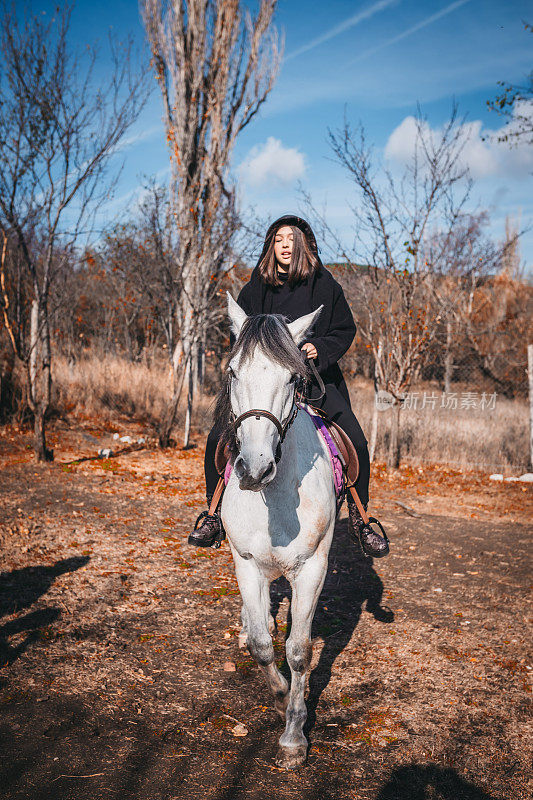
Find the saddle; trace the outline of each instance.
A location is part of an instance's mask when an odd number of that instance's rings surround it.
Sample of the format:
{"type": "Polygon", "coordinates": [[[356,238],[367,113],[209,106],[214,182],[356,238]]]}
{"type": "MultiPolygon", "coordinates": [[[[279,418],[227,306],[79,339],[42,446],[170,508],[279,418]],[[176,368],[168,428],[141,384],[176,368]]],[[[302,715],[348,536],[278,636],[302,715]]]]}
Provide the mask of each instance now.
{"type": "Polygon", "coordinates": [[[226,466],[230,458],[230,451],[228,443],[224,447],[220,438],[216,448],[215,455],[215,467],[219,475],[223,477],[225,472],[226,466]]]}
{"type": "Polygon", "coordinates": [[[342,427],[328,418],[322,410],[310,405],[308,407],[313,414],[321,417],[338,451],[346,481],[346,489],[351,488],[357,480],[359,473],[359,463],[357,453],[352,442],[342,427]]]}

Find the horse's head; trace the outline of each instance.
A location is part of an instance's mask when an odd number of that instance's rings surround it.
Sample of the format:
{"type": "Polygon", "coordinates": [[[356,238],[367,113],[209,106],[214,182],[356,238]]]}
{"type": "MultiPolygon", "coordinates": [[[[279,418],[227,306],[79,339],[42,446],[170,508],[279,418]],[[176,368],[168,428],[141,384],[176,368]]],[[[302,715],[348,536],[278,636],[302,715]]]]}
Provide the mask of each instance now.
{"type": "Polygon", "coordinates": [[[260,315],[249,317],[228,293],[228,313],[236,341],[228,367],[230,400],[236,427],[235,435],[239,453],[234,463],[234,469],[241,489],[260,491],[275,478],[280,453],[280,444],[294,411],[295,389],[299,379],[307,374],[305,359],[299,347],[314,324],[323,307],[288,324],[278,315],[260,315]],[[248,411],[261,411],[267,413],[247,415],[248,411]]]}

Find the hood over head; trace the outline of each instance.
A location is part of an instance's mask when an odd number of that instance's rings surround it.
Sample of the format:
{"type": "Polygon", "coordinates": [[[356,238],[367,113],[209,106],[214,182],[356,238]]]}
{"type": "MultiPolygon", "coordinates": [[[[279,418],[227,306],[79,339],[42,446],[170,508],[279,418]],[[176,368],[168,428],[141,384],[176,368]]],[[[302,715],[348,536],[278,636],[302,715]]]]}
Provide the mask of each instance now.
{"type": "Polygon", "coordinates": [[[320,267],[323,267],[319,254],[315,236],[308,222],[297,215],[287,214],[274,221],[269,227],[266,234],[262,250],[258,260],[256,266],[260,264],[267,251],[273,236],[280,227],[285,226],[291,226],[298,227],[303,233],[306,238],[309,248],[317,257],[320,267]]]}

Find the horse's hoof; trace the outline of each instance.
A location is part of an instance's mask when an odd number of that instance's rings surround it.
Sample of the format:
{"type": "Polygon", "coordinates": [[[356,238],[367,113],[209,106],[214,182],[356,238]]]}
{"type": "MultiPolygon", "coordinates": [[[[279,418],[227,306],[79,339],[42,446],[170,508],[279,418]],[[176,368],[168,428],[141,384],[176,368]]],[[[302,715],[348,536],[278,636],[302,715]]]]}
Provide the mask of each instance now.
{"type": "Polygon", "coordinates": [[[279,747],[276,759],[276,765],[281,768],[289,770],[294,769],[300,766],[305,762],[307,754],[307,745],[300,745],[295,747],[279,747]]]}
{"type": "Polygon", "coordinates": [[[238,645],[239,649],[245,649],[247,645],[247,633],[245,629],[241,629],[239,632],[238,637],[238,645]]]}

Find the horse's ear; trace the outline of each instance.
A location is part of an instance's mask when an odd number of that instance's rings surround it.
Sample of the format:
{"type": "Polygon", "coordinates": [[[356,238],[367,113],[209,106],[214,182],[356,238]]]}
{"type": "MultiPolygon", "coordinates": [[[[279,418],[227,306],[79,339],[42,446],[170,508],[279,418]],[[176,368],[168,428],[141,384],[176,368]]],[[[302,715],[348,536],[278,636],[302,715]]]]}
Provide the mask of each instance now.
{"type": "Polygon", "coordinates": [[[230,321],[233,334],[238,337],[242,326],[248,317],[242,308],[237,303],[229,292],[226,292],[227,296],[228,314],[230,321]]]}
{"type": "Polygon", "coordinates": [[[323,308],[323,304],[319,308],[309,314],[303,316],[288,324],[288,328],[294,341],[298,345],[302,343],[314,325],[323,308]]]}

